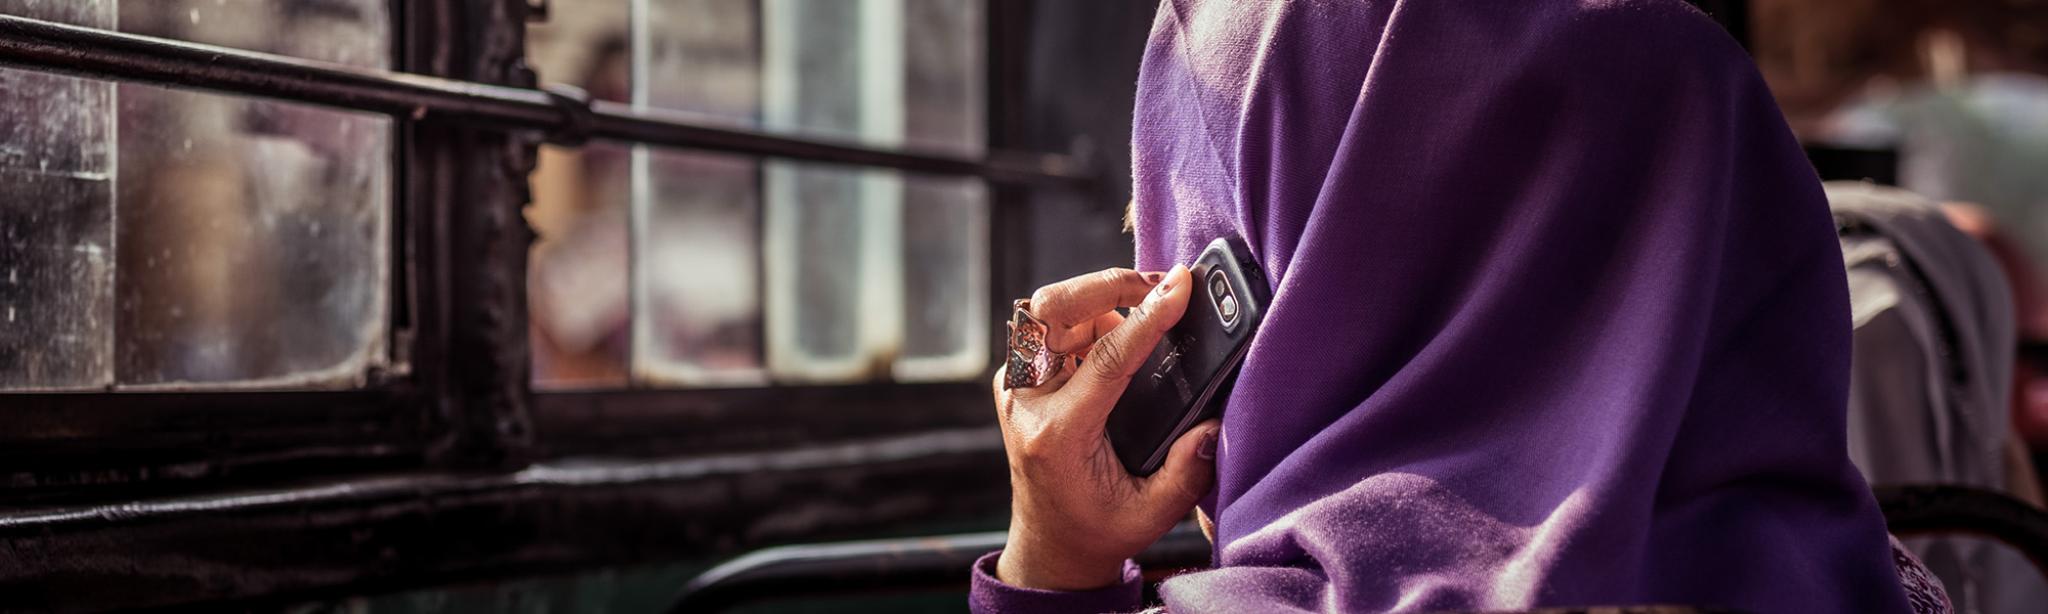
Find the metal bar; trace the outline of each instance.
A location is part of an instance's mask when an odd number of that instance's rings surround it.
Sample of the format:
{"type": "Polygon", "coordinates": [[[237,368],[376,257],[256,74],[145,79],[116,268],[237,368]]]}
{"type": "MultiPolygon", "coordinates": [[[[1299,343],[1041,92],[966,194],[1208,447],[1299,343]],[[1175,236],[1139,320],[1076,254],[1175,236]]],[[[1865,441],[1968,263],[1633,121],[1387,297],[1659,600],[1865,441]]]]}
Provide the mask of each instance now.
{"type": "Polygon", "coordinates": [[[776,135],[694,122],[685,114],[663,111],[637,111],[621,104],[588,101],[537,89],[500,86],[412,74],[365,69],[243,50],[128,34],[0,14],[0,65],[99,79],[111,79],[263,97],[400,116],[419,121],[451,120],[503,129],[543,130],[556,140],[570,143],[590,137],[734,154],[783,158],[825,163],[888,168],[920,173],[971,176],[997,182],[1086,188],[1094,182],[1063,156],[992,152],[984,159],[906,150],[893,150],[776,135]]]}
{"type": "MultiPolygon", "coordinates": [[[[1005,546],[1005,532],[990,532],[782,546],[756,551],[721,564],[690,579],[671,604],[668,612],[711,614],[776,600],[922,591],[966,591],[972,565],[980,556],[1005,546]]],[[[1211,544],[1193,523],[1181,523],[1135,558],[1143,569],[1162,572],[1207,568],[1211,561],[1211,544]]]]}
{"type": "Polygon", "coordinates": [[[1900,537],[1974,535],[1995,540],[2027,556],[2043,579],[2048,579],[2048,513],[2027,503],[2001,493],[1971,487],[1939,485],[1876,486],[1874,493],[1886,520],[1889,531],[1900,537]]]}
{"type": "MultiPolygon", "coordinates": [[[[930,591],[966,591],[973,561],[1005,545],[1006,532],[990,532],[782,546],[756,551],[721,564],[692,578],[671,602],[668,612],[711,614],[782,599],[818,598],[883,593],[930,591]]],[[[1134,558],[1147,571],[1148,581],[1162,580],[1166,573],[1209,567],[1213,547],[1195,524],[1182,522],[1134,558]]]]}
{"type": "Polygon", "coordinates": [[[1026,184],[1066,184],[1078,187],[1093,183],[1065,155],[994,151],[984,160],[908,151],[877,149],[812,139],[805,139],[711,126],[689,121],[684,113],[662,110],[635,110],[624,104],[601,101],[593,102],[593,137],[792,159],[889,168],[932,174],[977,176],[995,182],[1026,184]]]}

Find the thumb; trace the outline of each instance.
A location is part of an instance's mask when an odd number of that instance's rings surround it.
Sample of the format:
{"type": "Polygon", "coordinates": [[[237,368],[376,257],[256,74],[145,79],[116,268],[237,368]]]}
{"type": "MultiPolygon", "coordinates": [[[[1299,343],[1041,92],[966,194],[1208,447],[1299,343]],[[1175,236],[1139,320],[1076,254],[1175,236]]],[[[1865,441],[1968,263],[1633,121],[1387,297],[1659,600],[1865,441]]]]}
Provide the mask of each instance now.
{"type": "Polygon", "coordinates": [[[1177,516],[1182,515],[1210,490],[1215,481],[1215,456],[1220,444],[1221,421],[1212,418],[1191,428],[1176,441],[1159,471],[1147,479],[1145,486],[1146,497],[1155,508],[1177,516]]]}

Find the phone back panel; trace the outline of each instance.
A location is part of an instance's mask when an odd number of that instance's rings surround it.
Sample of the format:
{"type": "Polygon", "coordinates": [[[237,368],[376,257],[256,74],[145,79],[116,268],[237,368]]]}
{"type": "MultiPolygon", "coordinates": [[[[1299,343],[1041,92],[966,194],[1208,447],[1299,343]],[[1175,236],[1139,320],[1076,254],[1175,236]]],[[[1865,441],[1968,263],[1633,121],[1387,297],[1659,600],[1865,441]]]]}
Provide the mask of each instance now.
{"type": "Polygon", "coordinates": [[[1269,287],[1242,243],[1232,239],[1219,239],[1208,246],[1190,268],[1195,288],[1183,318],[1165,335],[1136,374],[1108,418],[1107,434],[1121,463],[1130,473],[1142,476],[1157,472],[1173,442],[1191,426],[1220,413],[1239,366],[1269,302],[1269,287]]]}

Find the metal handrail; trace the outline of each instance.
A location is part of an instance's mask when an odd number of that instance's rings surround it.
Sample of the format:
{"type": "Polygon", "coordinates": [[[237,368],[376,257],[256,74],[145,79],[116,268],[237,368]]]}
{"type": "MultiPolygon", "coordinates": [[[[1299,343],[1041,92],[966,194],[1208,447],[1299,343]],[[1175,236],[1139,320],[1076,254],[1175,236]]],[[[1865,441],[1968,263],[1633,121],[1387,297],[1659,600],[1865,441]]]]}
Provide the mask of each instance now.
{"type": "MultiPolygon", "coordinates": [[[[669,612],[708,613],[775,598],[830,596],[959,589],[967,585],[971,565],[977,558],[1004,545],[1006,533],[996,532],[786,546],[756,551],[709,569],[688,582],[671,605],[669,612]]],[[[1209,565],[1211,546],[1198,529],[1184,522],[1136,558],[1150,575],[1209,565]]]]}
{"type": "Polygon", "coordinates": [[[2048,512],[2001,493],[1969,487],[1936,485],[1878,487],[1873,489],[1891,533],[1903,537],[1938,535],[1971,534],[1990,538],[2016,549],[2029,559],[2044,579],[2048,579],[2048,512]]]}
{"type": "Polygon", "coordinates": [[[716,152],[892,169],[918,173],[977,177],[997,182],[1086,188],[1094,182],[1077,163],[1063,155],[992,152],[982,159],[904,149],[885,149],[712,125],[678,112],[637,109],[619,103],[592,102],[568,89],[546,90],[495,85],[345,65],[118,32],[0,14],[0,65],[98,79],[109,79],[254,96],[405,117],[418,121],[447,120],[500,129],[542,130],[553,141],[574,145],[590,137],[716,152]]]}

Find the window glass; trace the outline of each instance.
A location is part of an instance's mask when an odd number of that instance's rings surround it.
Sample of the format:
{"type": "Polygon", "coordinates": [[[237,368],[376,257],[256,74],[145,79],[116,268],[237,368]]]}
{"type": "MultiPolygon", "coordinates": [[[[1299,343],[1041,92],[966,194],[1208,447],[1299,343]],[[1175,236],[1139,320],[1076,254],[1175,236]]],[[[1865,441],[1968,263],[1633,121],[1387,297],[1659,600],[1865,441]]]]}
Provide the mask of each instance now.
{"type": "MultiPolygon", "coordinates": [[[[4,111],[36,122],[8,122],[6,167],[39,170],[0,174],[8,188],[34,197],[9,200],[5,234],[39,254],[14,279],[41,278],[40,287],[8,285],[6,302],[25,317],[5,334],[32,349],[0,362],[0,385],[12,388],[95,388],[198,384],[210,387],[344,387],[362,382],[367,372],[384,365],[389,314],[391,124],[387,117],[245,98],[10,71],[4,111]]],[[[49,2],[0,0],[5,11],[157,36],[378,68],[388,65],[390,42],[387,8],[380,0],[193,0],[49,2]]]]}
{"type": "MultiPolygon", "coordinates": [[[[648,382],[705,385],[799,382],[954,379],[978,375],[986,363],[987,198],[980,182],[784,160],[754,161],[651,150],[640,153],[635,178],[635,371],[648,382]]],[[[712,121],[808,137],[978,156],[982,150],[982,4],[967,0],[636,0],[636,105],[689,112],[712,121]]]]}
{"type": "Polygon", "coordinates": [[[387,318],[390,134],[387,118],[124,84],[118,89],[121,99],[116,227],[118,249],[117,372],[120,383],[237,382],[252,384],[340,385],[354,380],[382,357],[387,318]]]}
{"type": "MultiPolygon", "coordinates": [[[[538,235],[529,258],[529,304],[533,383],[539,389],[618,387],[628,383],[631,303],[629,288],[629,225],[631,147],[616,142],[594,141],[579,147],[543,146],[532,180],[533,200],[526,217],[538,235]]],[[[567,84],[582,88],[596,100],[630,101],[630,56],[627,0],[554,0],[547,21],[528,25],[529,61],[543,82],[567,84]]]]}
{"type": "MultiPolygon", "coordinates": [[[[978,376],[987,364],[989,332],[988,284],[989,206],[985,185],[979,181],[923,177],[908,181],[904,190],[902,267],[904,296],[901,306],[906,336],[893,374],[900,380],[954,379],[978,376]]],[[[984,17],[982,3],[956,0],[905,0],[905,141],[911,145],[952,151],[976,157],[985,152],[984,17]]]]}
{"type": "MultiPolygon", "coordinates": [[[[543,148],[529,220],[540,234],[529,269],[535,384],[544,388],[644,385],[759,385],[771,382],[953,379],[977,376],[987,363],[987,195],[980,181],[668,149],[594,143],[579,149],[543,148]]],[[[533,26],[529,52],[543,81],[578,85],[602,101],[629,97],[637,106],[682,112],[695,121],[869,145],[979,156],[983,150],[982,3],[969,0],[555,0],[547,22],[533,26]]]]}
{"type": "MultiPolygon", "coordinates": [[[[119,30],[125,32],[370,68],[389,68],[392,45],[388,0],[119,0],[119,30]]],[[[95,0],[112,4],[117,0],[95,0]]]]}
{"type": "MultiPolygon", "coordinates": [[[[98,388],[111,383],[114,237],[113,214],[113,118],[114,88],[111,84],[0,68],[0,108],[9,118],[0,124],[0,187],[8,196],[0,201],[0,292],[0,362],[0,389],[98,388]]],[[[84,26],[110,27],[116,19],[112,0],[41,2],[34,0],[0,0],[0,12],[84,26]]]]}
{"type": "Polygon", "coordinates": [[[988,198],[985,185],[978,181],[921,178],[906,184],[904,207],[903,288],[902,315],[906,332],[901,355],[892,371],[895,378],[904,381],[948,380],[978,376],[987,365],[990,318],[989,311],[988,198]]]}
{"type": "MultiPolygon", "coordinates": [[[[357,380],[383,356],[387,317],[391,147],[391,121],[383,116],[126,84],[120,86],[119,161],[116,226],[119,249],[117,368],[120,383],[232,382],[261,385],[341,385],[357,380]]],[[[124,31],[374,68],[388,67],[390,38],[386,4],[380,0],[132,0],[121,3],[120,28],[124,31]]]]}
{"type": "Polygon", "coordinates": [[[652,384],[711,385],[750,385],[764,382],[760,250],[762,233],[758,183],[759,163],[749,159],[642,148],[636,155],[634,215],[634,288],[637,319],[634,323],[634,370],[641,379],[652,384]]]}
{"type": "MultiPolygon", "coordinates": [[[[637,151],[634,206],[635,373],[649,384],[750,385],[765,382],[763,332],[761,163],[751,159],[647,148],[637,151]]],[[[635,0],[635,105],[683,110],[707,122],[751,127],[758,122],[762,97],[761,3],[755,0],[635,0]]]]}

